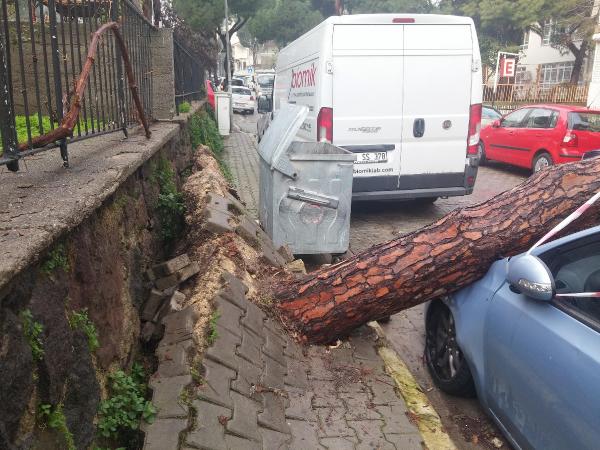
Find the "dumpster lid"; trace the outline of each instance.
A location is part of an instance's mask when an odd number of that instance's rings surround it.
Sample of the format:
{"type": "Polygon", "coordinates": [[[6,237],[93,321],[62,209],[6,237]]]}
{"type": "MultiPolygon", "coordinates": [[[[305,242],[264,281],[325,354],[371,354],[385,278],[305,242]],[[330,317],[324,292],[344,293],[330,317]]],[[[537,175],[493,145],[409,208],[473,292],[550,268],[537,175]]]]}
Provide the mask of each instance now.
{"type": "Polygon", "coordinates": [[[271,170],[275,169],[284,174],[293,178],[294,176],[294,169],[286,155],[286,151],[293,140],[308,114],[308,107],[303,105],[285,104],[278,110],[277,114],[267,129],[259,145],[258,152],[262,159],[270,165],[271,170]]]}

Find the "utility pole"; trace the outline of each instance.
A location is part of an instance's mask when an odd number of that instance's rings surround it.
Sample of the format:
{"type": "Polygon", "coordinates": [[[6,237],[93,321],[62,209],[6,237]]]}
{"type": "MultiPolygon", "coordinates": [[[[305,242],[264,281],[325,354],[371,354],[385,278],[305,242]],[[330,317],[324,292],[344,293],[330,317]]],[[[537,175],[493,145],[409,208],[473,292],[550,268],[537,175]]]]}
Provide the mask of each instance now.
{"type": "Polygon", "coordinates": [[[230,63],[230,39],[228,21],[228,5],[227,0],[224,0],[225,14],[225,21],[226,43],[226,69],[227,91],[231,94],[231,79],[230,68],[231,68],[230,63]]]}

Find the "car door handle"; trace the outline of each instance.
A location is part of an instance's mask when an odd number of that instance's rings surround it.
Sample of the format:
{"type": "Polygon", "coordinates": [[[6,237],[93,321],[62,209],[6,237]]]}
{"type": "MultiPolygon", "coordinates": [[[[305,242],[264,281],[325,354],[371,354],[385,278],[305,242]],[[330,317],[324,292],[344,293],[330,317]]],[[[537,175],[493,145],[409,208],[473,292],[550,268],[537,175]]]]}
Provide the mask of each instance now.
{"type": "Polygon", "coordinates": [[[542,137],[542,134],[540,133],[536,133],[535,136],[538,137],[542,137]]]}
{"type": "Polygon", "coordinates": [[[418,118],[414,120],[413,127],[413,136],[419,138],[423,136],[425,131],[425,122],[423,118],[418,118]]]}

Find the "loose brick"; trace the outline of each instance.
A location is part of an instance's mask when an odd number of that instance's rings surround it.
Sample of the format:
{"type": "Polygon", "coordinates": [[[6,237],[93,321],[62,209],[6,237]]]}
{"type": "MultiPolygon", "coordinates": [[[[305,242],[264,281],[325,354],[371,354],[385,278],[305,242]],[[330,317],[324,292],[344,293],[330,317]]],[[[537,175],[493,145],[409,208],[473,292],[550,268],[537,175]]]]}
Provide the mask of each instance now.
{"type": "Polygon", "coordinates": [[[218,325],[228,330],[237,336],[241,336],[242,332],[240,322],[241,317],[244,311],[228,301],[219,296],[215,296],[215,301],[217,308],[218,319],[217,320],[218,325]]]}
{"type": "Polygon", "coordinates": [[[226,434],[225,438],[227,445],[227,450],[262,450],[264,447],[258,442],[248,439],[240,437],[230,434],[226,434]]]}
{"type": "Polygon", "coordinates": [[[291,439],[291,435],[282,433],[264,428],[260,427],[259,432],[262,437],[262,449],[275,449],[280,450],[287,449],[287,444],[291,439]]]}
{"type": "Polygon", "coordinates": [[[241,345],[237,349],[237,354],[248,361],[255,364],[261,364],[262,353],[261,352],[261,348],[263,344],[263,339],[258,335],[253,333],[244,327],[242,331],[241,345]]]}
{"type": "Polygon", "coordinates": [[[154,266],[152,270],[156,277],[164,277],[174,273],[191,263],[190,259],[188,255],[184,253],[170,260],[154,266]]]}
{"type": "Polygon", "coordinates": [[[189,373],[189,365],[187,359],[188,352],[193,346],[192,339],[169,345],[159,345],[156,350],[159,365],[157,372],[160,377],[170,377],[190,374],[189,373]]]}
{"type": "Polygon", "coordinates": [[[144,450],[175,450],[178,448],[179,440],[179,433],[187,427],[187,418],[182,419],[160,419],[156,420],[151,424],[145,426],[144,450]]]}
{"type": "Polygon", "coordinates": [[[287,366],[287,372],[283,382],[287,385],[299,388],[306,389],[308,386],[307,367],[305,362],[286,358],[287,366]]]}
{"type": "Polygon", "coordinates": [[[181,269],[177,272],[178,279],[180,283],[185,281],[194,275],[196,275],[199,271],[200,273],[200,268],[199,263],[195,261],[193,262],[187,266],[181,269]]]}
{"type": "Polygon", "coordinates": [[[262,310],[252,303],[248,303],[245,316],[242,319],[240,323],[258,335],[261,335],[263,331],[263,322],[266,316],[262,310]]]}
{"type": "Polygon", "coordinates": [[[231,396],[234,404],[232,420],[228,421],[226,427],[228,431],[239,436],[245,437],[252,440],[259,441],[261,437],[257,429],[257,416],[262,407],[256,402],[236,392],[231,391],[231,396]]]}
{"type": "Polygon", "coordinates": [[[231,302],[240,308],[245,311],[249,303],[244,296],[248,291],[248,287],[240,280],[228,272],[224,272],[221,276],[225,284],[225,285],[218,295],[231,302]]]}
{"type": "Polygon", "coordinates": [[[320,438],[325,437],[355,437],[356,435],[353,429],[348,426],[344,417],[346,410],[345,408],[334,408],[329,407],[325,408],[316,408],[315,412],[317,412],[319,424],[318,435],[320,438]]]}
{"type": "Polygon", "coordinates": [[[288,406],[285,411],[286,418],[292,419],[310,421],[317,421],[317,416],[314,410],[312,408],[312,400],[315,394],[311,391],[297,390],[287,388],[288,395],[289,399],[288,406]]]}
{"type": "Polygon", "coordinates": [[[279,335],[267,329],[264,329],[265,343],[263,347],[263,352],[283,365],[286,363],[284,355],[284,342],[283,338],[279,335]]]}
{"type": "Polygon", "coordinates": [[[164,300],[162,307],[158,311],[155,316],[153,321],[157,323],[161,322],[165,316],[171,313],[177,312],[182,310],[184,306],[186,298],[185,294],[184,294],[179,291],[175,290],[165,302],[164,300]]]}
{"type": "Polygon", "coordinates": [[[272,392],[265,392],[262,394],[263,400],[263,412],[258,415],[258,423],[267,428],[284,433],[290,433],[291,431],[285,419],[285,410],[284,399],[280,396],[272,392]]]}
{"type": "Polygon", "coordinates": [[[217,325],[216,329],[218,337],[212,347],[208,348],[206,355],[210,358],[237,371],[238,361],[235,354],[237,346],[241,343],[240,337],[235,335],[229,331],[217,325]]]}
{"type": "Polygon", "coordinates": [[[216,234],[219,234],[233,231],[233,226],[232,228],[231,222],[233,218],[232,214],[219,210],[207,207],[203,212],[205,220],[204,226],[206,230],[216,234]]]}
{"type": "Polygon", "coordinates": [[[284,379],[286,372],[286,368],[281,364],[275,360],[265,355],[264,362],[264,373],[260,383],[265,387],[280,389],[284,389],[284,379]]]}
{"type": "Polygon", "coordinates": [[[170,288],[174,287],[178,285],[179,281],[177,274],[172,274],[166,277],[160,278],[155,281],[155,285],[158,290],[163,291],[170,288]]]}
{"type": "Polygon", "coordinates": [[[166,295],[162,292],[156,289],[152,289],[150,293],[149,297],[144,306],[141,316],[141,320],[145,321],[149,321],[153,320],[153,319],[165,300],[166,300],[166,295]]]}
{"type": "Polygon", "coordinates": [[[150,379],[150,385],[153,390],[153,403],[157,410],[157,418],[187,418],[188,414],[188,407],[180,402],[180,395],[184,388],[193,381],[190,375],[165,378],[157,377],[150,379]]]}
{"type": "Polygon", "coordinates": [[[290,443],[289,450],[325,449],[320,444],[317,435],[317,431],[313,424],[309,422],[294,420],[290,420],[289,425],[293,433],[291,433],[293,437],[290,443]]]}
{"type": "MultiPolygon", "coordinates": [[[[257,401],[260,400],[260,394],[257,394],[254,389],[260,382],[262,372],[262,368],[246,360],[239,358],[238,361],[238,365],[237,378],[231,382],[231,389],[236,391],[245,396],[250,397],[257,401]]],[[[260,365],[261,361],[255,361],[260,365]]]]}
{"type": "Polygon", "coordinates": [[[165,327],[165,334],[161,342],[161,345],[168,345],[183,341],[187,339],[191,339],[195,323],[198,317],[192,305],[190,305],[182,310],[168,315],[163,320],[165,327]]]}
{"type": "Polygon", "coordinates": [[[221,422],[225,419],[230,419],[232,415],[231,410],[226,408],[203,401],[194,401],[193,405],[197,412],[197,417],[195,426],[193,430],[187,434],[186,443],[196,448],[205,448],[217,450],[226,450],[228,447],[225,440],[225,427],[221,422]]]}
{"type": "Polygon", "coordinates": [[[232,407],[233,405],[230,394],[230,388],[231,382],[236,376],[236,372],[216,362],[206,358],[202,363],[204,374],[204,383],[198,389],[198,397],[205,400],[227,407],[232,407]]]}

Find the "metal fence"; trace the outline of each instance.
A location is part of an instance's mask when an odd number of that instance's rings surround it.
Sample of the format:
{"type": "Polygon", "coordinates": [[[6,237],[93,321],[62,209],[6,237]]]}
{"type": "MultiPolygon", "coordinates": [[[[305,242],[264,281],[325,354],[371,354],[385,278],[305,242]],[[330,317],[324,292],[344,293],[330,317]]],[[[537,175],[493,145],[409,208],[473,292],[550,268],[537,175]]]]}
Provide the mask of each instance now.
{"type": "Polygon", "coordinates": [[[204,93],[204,71],[202,66],[190,51],[184,45],[174,38],[174,47],[173,52],[175,79],[175,92],[176,114],[179,114],[181,103],[201,99],[204,93]]]}
{"type": "Polygon", "coordinates": [[[495,93],[492,86],[483,86],[483,101],[487,104],[493,104],[495,107],[503,112],[511,111],[526,104],[545,103],[554,103],[580,105],[586,105],[587,99],[589,84],[539,84],[499,84],[495,93]]]}
{"type": "Polygon", "coordinates": [[[18,170],[18,158],[59,146],[64,163],[68,165],[67,146],[69,142],[118,130],[126,131],[129,126],[138,123],[138,114],[132,106],[132,100],[124,74],[124,67],[119,49],[112,34],[106,34],[101,38],[84,94],[79,103],[81,108],[71,137],[41,148],[34,148],[32,139],[58,128],[71,102],[77,101],[74,94],[76,82],[86,61],[91,35],[104,23],[120,19],[123,23],[121,31],[127,48],[144,110],[148,117],[152,117],[152,78],[150,53],[151,35],[154,29],[137,8],[127,0],[1,0],[0,21],[0,130],[1,139],[0,165],[5,164],[12,170],[18,170]]]}

